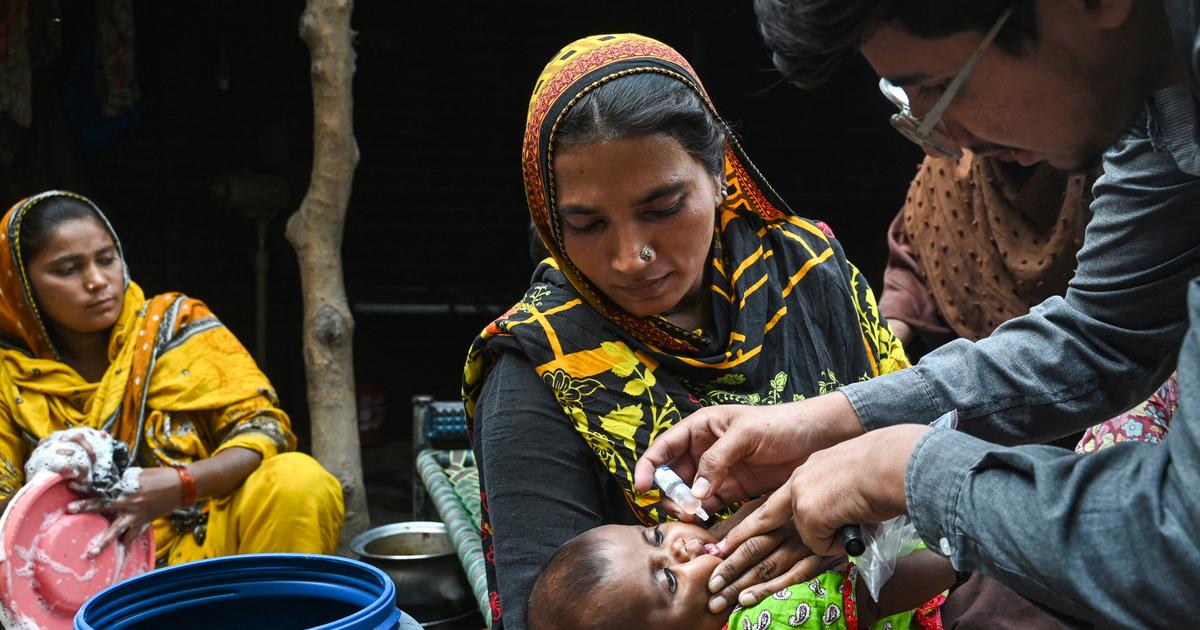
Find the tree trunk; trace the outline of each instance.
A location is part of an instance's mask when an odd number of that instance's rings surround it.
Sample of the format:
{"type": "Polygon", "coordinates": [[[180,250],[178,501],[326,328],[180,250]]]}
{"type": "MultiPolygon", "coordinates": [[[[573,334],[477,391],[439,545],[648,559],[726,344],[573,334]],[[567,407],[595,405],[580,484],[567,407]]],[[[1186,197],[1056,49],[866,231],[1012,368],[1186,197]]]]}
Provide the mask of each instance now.
{"type": "Polygon", "coordinates": [[[353,0],[309,0],[300,22],[300,34],[310,50],[314,116],[312,175],[307,193],[298,211],[288,220],[286,234],[299,259],[304,307],[303,341],[314,457],[339,480],[345,497],[346,518],[338,549],[346,554],[350,540],[369,526],[361,463],[355,399],[352,353],[353,320],[346,299],[341,260],[341,247],[345,214],[351,192],[352,178],[359,156],[352,125],[352,78],[356,67],[350,22],[353,0]]]}

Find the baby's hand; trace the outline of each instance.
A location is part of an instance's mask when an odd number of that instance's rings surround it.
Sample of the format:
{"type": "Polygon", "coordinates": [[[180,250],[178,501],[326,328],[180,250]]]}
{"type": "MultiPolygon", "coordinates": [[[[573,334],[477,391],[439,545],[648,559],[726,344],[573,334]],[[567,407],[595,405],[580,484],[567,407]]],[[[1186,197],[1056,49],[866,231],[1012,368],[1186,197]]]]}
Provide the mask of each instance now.
{"type": "MultiPolygon", "coordinates": [[[[803,542],[788,522],[781,527],[752,536],[735,548],[714,545],[706,546],[708,552],[724,559],[713,571],[709,583],[709,589],[712,594],[709,603],[709,611],[718,613],[735,603],[747,607],[758,603],[773,593],[784,590],[787,586],[809,580],[833,565],[844,562],[844,558],[826,558],[815,555],[803,542]]],[[[768,497],[764,496],[746,503],[731,518],[714,525],[709,531],[723,542],[728,532],[762,507],[768,497]]]]}

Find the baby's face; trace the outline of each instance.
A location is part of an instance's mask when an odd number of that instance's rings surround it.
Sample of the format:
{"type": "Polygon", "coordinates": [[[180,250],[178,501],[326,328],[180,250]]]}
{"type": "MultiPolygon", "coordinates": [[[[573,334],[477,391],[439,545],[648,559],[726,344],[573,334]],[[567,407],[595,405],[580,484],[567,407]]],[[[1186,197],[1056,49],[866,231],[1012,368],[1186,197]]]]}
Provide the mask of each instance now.
{"type": "Polygon", "coordinates": [[[593,533],[607,540],[606,552],[612,573],[605,581],[608,586],[608,597],[612,604],[645,612],[645,628],[686,628],[698,630],[709,627],[721,628],[727,619],[726,615],[713,615],[706,606],[710,596],[707,586],[712,572],[722,560],[705,552],[704,544],[716,542],[716,538],[700,526],[679,522],[671,522],[652,527],[609,525],[600,528],[593,533]]]}

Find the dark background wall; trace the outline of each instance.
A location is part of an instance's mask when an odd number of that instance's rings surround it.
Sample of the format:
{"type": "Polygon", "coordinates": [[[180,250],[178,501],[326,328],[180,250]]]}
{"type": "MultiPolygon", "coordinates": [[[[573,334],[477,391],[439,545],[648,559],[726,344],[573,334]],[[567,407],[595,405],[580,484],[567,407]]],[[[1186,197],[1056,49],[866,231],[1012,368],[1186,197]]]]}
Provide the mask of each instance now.
{"type": "MultiPolygon", "coordinates": [[[[358,60],[355,88],[355,126],[361,154],[346,224],[344,260],[350,302],[356,315],[355,359],[358,379],[386,394],[388,434],[408,433],[409,400],[415,393],[457,398],[464,350],[475,332],[522,294],[530,269],[519,153],[529,90],[547,58],[579,36],[603,32],[641,32],[672,44],[692,62],[723,115],[735,125],[754,160],[798,212],[828,221],[875,285],[884,263],[884,230],[902,199],[920,152],[888,128],[891,107],[877,92],[874,75],[861,59],[849,64],[824,88],[806,93],[781,83],[757,34],[750,4],[709,1],[434,3],[358,0],[355,8],[358,60]],[[439,308],[459,304],[448,313],[395,312],[439,308]]],[[[229,172],[264,173],[283,178],[290,191],[287,209],[268,224],[269,282],[268,375],[274,380],[303,440],[307,438],[298,274],[293,252],[283,237],[284,222],[306,189],[311,153],[311,107],[307,51],[296,32],[303,2],[296,0],[135,0],[137,73],[144,97],[130,120],[78,119],[77,94],[88,87],[77,71],[94,47],[95,17],[91,2],[62,2],[63,50],[35,75],[35,125],[5,133],[4,202],[50,187],[73,188],[89,194],[109,213],[124,241],[134,278],[150,293],[178,289],[205,300],[249,347],[254,344],[254,222],[212,200],[213,180],[229,172]]]]}

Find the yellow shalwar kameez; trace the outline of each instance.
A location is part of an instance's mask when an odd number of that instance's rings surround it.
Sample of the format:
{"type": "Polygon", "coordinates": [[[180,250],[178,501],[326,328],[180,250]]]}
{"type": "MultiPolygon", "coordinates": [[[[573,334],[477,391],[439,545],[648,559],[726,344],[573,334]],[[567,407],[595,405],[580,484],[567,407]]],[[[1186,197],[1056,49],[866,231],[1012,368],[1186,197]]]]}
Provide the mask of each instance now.
{"type": "Polygon", "coordinates": [[[287,414],[280,409],[270,383],[238,340],[203,303],[174,292],[146,299],[140,287],[126,278],[123,310],[111,334],[108,350],[110,366],[98,383],[90,383],[59,359],[38,310],[20,258],[20,221],[37,203],[55,196],[68,196],[91,205],[120,248],[115,234],[99,210],[89,201],[70,193],[52,192],[22,200],[0,221],[0,500],[8,500],[24,484],[24,464],[38,440],[60,430],[83,426],[105,430],[129,445],[137,466],[150,467],[193,463],[235,446],[260,453],[263,463],[230,495],[206,499],[153,522],[159,566],[240,553],[281,552],[333,553],[345,514],[340,484],[311,457],[293,451],[296,443],[287,414]]]}

